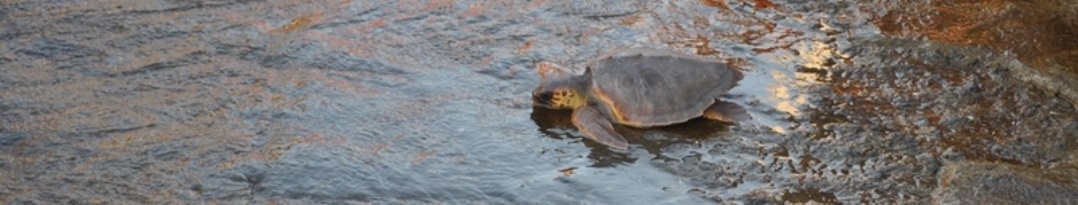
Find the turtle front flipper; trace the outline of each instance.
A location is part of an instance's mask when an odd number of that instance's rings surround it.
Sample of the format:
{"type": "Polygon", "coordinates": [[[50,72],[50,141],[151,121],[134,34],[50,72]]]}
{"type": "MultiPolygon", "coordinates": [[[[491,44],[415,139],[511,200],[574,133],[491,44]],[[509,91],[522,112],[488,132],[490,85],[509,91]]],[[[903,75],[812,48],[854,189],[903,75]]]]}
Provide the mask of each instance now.
{"type": "Polygon", "coordinates": [[[589,106],[584,106],[575,110],[572,115],[572,122],[587,138],[611,147],[622,150],[626,150],[628,146],[626,139],[616,132],[609,120],[593,108],[589,106]]]}
{"type": "Polygon", "coordinates": [[[736,122],[743,121],[751,119],[751,117],[744,108],[734,103],[727,102],[716,100],[714,104],[713,104],[705,110],[703,115],[705,118],[727,122],[736,122]]]}

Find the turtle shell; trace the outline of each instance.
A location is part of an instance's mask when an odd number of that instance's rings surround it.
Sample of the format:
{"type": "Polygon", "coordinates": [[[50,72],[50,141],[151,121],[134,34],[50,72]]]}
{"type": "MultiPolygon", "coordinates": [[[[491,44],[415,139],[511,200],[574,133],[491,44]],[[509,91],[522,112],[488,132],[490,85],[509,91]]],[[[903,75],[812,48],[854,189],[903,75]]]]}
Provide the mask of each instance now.
{"type": "Polygon", "coordinates": [[[734,87],[743,76],[740,72],[719,61],[667,51],[644,49],[630,49],[614,52],[598,58],[588,63],[586,75],[590,75],[590,85],[589,90],[592,101],[618,123],[638,127],[660,126],[683,122],[700,116],[722,94],[734,87]]]}

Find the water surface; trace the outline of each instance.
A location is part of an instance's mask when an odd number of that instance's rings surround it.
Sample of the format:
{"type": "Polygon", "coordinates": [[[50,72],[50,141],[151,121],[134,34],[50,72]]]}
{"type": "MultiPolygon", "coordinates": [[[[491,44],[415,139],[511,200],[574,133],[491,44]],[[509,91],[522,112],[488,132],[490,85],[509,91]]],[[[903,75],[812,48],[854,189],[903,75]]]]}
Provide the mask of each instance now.
{"type": "MultiPolygon", "coordinates": [[[[445,203],[550,204],[861,203],[999,202],[1075,202],[1078,126],[1073,83],[1073,41],[1060,37],[1074,31],[1074,10],[1059,10],[1056,15],[1035,13],[1047,8],[1021,2],[982,1],[953,4],[905,4],[872,2],[730,1],[620,1],[616,2],[455,0],[409,1],[131,1],[85,2],[16,0],[0,3],[0,177],[0,202],[15,204],[94,203],[445,203]],[[529,94],[539,81],[533,63],[545,60],[576,67],[609,50],[631,47],[661,48],[725,61],[745,72],[746,78],[722,99],[747,107],[754,120],[735,124],[696,119],[684,124],[651,129],[617,128],[630,142],[630,151],[618,152],[584,139],[570,123],[568,112],[532,108],[529,94]],[[976,185],[984,184],[1052,191],[1018,193],[976,185]],[[988,5],[986,13],[957,12],[976,5],[988,5]],[[999,21],[973,21],[985,15],[999,21]],[[1006,39],[1032,39],[1037,45],[1006,39]]],[[[1074,8],[1074,3],[1056,2],[1059,8],[1074,8]]]]}

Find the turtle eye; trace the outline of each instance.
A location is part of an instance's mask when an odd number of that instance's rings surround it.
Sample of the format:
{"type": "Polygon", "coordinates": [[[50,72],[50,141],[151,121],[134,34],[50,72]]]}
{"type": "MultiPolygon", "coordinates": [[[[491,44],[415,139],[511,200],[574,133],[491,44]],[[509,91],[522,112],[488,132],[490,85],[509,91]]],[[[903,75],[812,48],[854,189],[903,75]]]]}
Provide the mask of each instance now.
{"type": "Polygon", "coordinates": [[[537,100],[538,100],[541,102],[545,102],[549,103],[552,99],[553,98],[553,94],[550,92],[542,92],[535,96],[537,100]]]}
{"type": "Polygon", "coordinates": [[[551,92],[548,92],[540,94],[540,97],[545,99],[549,100],[553,98],[553,93],[551,92]]]}

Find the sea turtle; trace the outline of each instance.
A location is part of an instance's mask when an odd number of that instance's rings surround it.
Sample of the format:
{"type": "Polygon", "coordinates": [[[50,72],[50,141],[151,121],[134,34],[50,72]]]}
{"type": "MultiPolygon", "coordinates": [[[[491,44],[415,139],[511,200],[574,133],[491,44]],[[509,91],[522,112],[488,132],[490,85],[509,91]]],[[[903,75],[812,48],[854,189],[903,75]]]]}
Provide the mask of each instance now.
{"type": "Polygon", "coordinates": [[[718,100],[719,96],[734,87],[744,77],[741,73],[720,61],[663,50],[637,48],[614,51],[588,62],[583,74],[572,74],[559,65],[548,62],[541,62],[536,65],[542,83],[532,92],[533,104],[538,107],[573,110],[572,122],[587,138],[617,149],[624,150],[628,147],[627,141],[615,131],[611,122],[622,125],[644,128],[681,123],[701,116],[711,119],[729,122],[735,122],[751,118],[744,109],[736,104],[718,100]]]}

